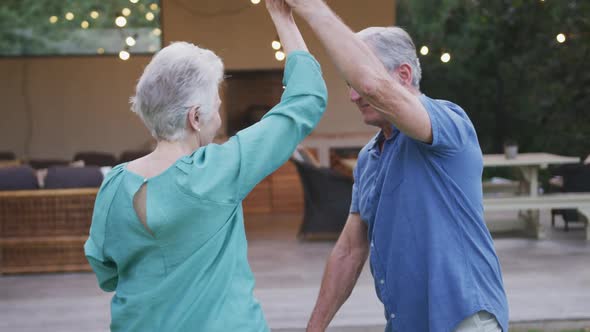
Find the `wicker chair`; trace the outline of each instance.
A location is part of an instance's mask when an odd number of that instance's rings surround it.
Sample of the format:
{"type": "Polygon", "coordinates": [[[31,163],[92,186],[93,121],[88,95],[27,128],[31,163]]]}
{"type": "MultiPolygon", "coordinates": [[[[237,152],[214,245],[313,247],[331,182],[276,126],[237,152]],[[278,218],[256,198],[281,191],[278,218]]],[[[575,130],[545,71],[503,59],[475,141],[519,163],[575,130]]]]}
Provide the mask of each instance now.
{"type": "Polygon", "coordinates": [[[13,167],[6,167],[0,168],[0,190],[23,190],[38,189],[38,184],[37,179],[32,168],[28,166],[17,166],[13,167]]]}
{"type": "Polygon", "coordinates": [[[86,271],[90,270],[83,251],[83,245],[88,235],[97,188],[77,189],[1,191],[0,192],[0,274],[17,273],[59,272],[72,271],[86,271]]]}
{"type": "MultiPolygon", "coordinates": [[[[573,164],[571,165],[565,165],[554,171],[555,174],[563,177],[563,186],[561,189],[562,192],[590,192],[590,165],[580,164],[573,164]]],[[[564,230],[569,232],[569,222],[585,222],[584,216],[579,214],[577,209],[551,209],[551,218],[552,226],[555,226],[555,216],[560,215],[564,222],[564,230]]]]}
{"type": "Polygon", "coordinates": [[[122,153],[119,159],[119,163],[129,162],[142,157],[146,155],[151,153],[151,151],[139,150],[135,151],[129,150],[122,152],[122,153]]]}
{"type": "Polygon", "coordinates": [[[0,184],[4,183],[0,192],[0,273],[18,273],[80,271],[86,271],[90,269],[84,254],[83,245],[89,232],[95,198],[102,178],[99,168],[54,167],[49,169],[46,181],[47,188],[95,187],[91,188],[37,190],[13,190],[36,188],[36,179],[29,167],[19,167],[20,177],[14,175],[15,170],[0,169],[0,184]],[[3,175],[12,175],[12,179],[24,179],[19,186],[3,181],[3,175]],[[35,181],[33,186],[30,181],[35,181]]]}
{"type": "Polygon", "coordinates": [[[343,228],[348,216],[351,200],[353,181],[351,177],[344,176],[328,168],[317,167],[309,164],[292,159],[298,170],[304,193],[304,219],[299,231],[299,239],[332,239],[337,238],[343,228]]]}
{"type": "Polygon", "coordinates": [[[83,160],[86,166],[114,166],[117,164],[117,160],[114,155],[109,153],[99,152],[77,152],[74,157],[73,161],[83,160]]]}
{"type": "Polygon", "coordinates": [[[100,187],[103,177],[99,167],[94,166],[82,167],[69,167],[60,166],[49,168],[45,180],[45,189],[85,188],[100,187]]]}
{"type": "Polygon", "coordinates": [[[15,160],[16,158],[16,157],[15,153],[7,151],[0,151],[0,160],[15,160]]]}
{"type": "Polygon", "coordinates": [[[28,164],[33,168],[38,170],[41,169],[46,169],[50,167],[57,166],[65,166],[69,165],[72,161],[57,159],[32,159],[27,161],[28,164]]]}

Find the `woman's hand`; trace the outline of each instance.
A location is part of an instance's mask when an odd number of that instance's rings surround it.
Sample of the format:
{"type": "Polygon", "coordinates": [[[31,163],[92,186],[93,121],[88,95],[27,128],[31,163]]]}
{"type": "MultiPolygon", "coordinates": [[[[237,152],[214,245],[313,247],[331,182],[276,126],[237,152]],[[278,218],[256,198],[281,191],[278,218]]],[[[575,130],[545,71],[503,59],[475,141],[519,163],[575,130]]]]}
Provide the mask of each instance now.
{"type": "Polygon", "coordinates": [[[266,0],[266,7],[273,20],[277,19],[281,19],[292,20],[292,11],[290,7],[285,0],[266,0]]]}
{"type": "Polygon", "coordinates": [[[276,28],[285,53],[288,54],[296,50],[300,50],[307,51],[307,47],[293,18],[291,7],[287,3],[285,0],[266,0],[266,6],[269,13],[276,28]]]}
{"type": "Polygon", "coordinates": [[[323,0],[284,0],[290,8],[294,11],[299,15],[304,16],[308,13],[312,12],[317,11],[324,8],[325,4],[323,0]]]}

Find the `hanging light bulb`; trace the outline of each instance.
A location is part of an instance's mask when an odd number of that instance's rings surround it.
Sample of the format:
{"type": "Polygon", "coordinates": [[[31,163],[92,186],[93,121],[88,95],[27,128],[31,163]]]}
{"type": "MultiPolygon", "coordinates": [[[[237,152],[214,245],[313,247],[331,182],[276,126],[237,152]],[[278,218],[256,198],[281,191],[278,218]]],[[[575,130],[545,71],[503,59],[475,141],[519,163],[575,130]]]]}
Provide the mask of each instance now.
{"type": "Polygon", "coordinates": [[[87,29],[89,26],[89,22],[85,20],[81,22],[81,28],[83,29],[87,29]]]}
{"type": "Polygon", "coordinates": [[[420,50],[420,53],[425,56],[426,54],[427,56],[429,52],[429,48],[426,46],[422,46],[420,50]]]}
{"type": "Polygon", "coordinates": [[[66,20],[71,21],[73,20],[75,16],[74,15],[72,12],[67,12],[65,15],[66,20]]]}
{"type": "Polygon", "coordinates": [[[255,5],[259,4],[260,2],[260,0],[251,0],[251,3],[255,5]]]}
{"type": "Polygon", "coordinates": [[[565,34],[561,33],[560,33],[556,36],[556,40],[560,43],[564,43],[566,41],[566,37],[565,34]]]}
{"type": "Polygon", "coordinates": [[[99,16],[99,12],[95,10],[90,13],[90,17],[93,19],[97,19],[99,16]]]}
{"type": "Polygon", "coordinates": [[[118,16],[115,21],[115,23],[117,26],[122,28],[123,27],[127,24],[127,22],[126,18],[122,16],[118,16]]]}
{"type": "Polygon", "coordinates": [[[130,57],[130,53],[125,50],[123,50],[119,52],[119,58],[124,61],[128,60],[130,57]]]}
{"type": "Polygon", "coordinates": [[[132,36],[128,36],[126,39],[126,44],[131,47],[136,45],[136,41],[132,36]]]}
{"type": "Polygon", "coordinates": [[[54,24],[58,21],[58,17],[56,16],[52,16],[49,18],[49,22],[53,24],[54,24]]]}
{"type": "Polygon", "coordinates": [[[130,0],[130,2],[134,4],[138,3],[139,0],[130,0]]]}
{"type": "Polygon", "coordinates": [[[153,29],[152,33],[156,36],[160,36],[162,32],[161,29],[157,28],[153,29]]]}
{"type": "Polygon", "coordinates": [[[441,60],[443,63],[447,63],[451,60],[451,56],[450,53],[443,53],[441,56],[441,60]]]}
{"type": "Polygon", "coordinates": [[[98,54],[103,54],[105,53],[105,49],[101,47],[102,48],[98,48],[97,51],[98,54]]]}
{"type": "Polygon", "coordinates": [[[154,11],[156,11],[160,8],[159,7],[156,3],[152,3],[150,6],[150,9],[154,11]]]}
{"type": "Polygon", "coordinates": [[[275,54],[275,56],[276,60],[281,61],[283,61],[284,60],[286,56],[284,52],[282,51],[277,51],[275,54]]]}
{"type": "Polygon", "coordinates": [[[282,46],[280,42],[276,40],[275,40],[273,41],[272,41],[271,45],[274,50],[279,50],[281,47],[282,46]]]}
{"type": "Polygon", "coordinates": [[[128,8],[123,8],[122,10],[122,14],[125,16],[129,16],[131,14],[131,10],[128,8]]]}
{"type": "Polygon", "coordinates": [[[150,21],[154,20],[155,16],[152,12],[147,12],[145,16],[146,20],[150,21]]]}

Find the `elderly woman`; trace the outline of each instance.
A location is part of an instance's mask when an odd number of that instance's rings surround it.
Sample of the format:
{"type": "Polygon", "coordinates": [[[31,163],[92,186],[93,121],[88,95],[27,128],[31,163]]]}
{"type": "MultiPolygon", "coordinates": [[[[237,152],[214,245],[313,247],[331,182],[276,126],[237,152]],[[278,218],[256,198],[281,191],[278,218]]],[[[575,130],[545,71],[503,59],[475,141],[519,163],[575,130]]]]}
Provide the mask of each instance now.
{"type": "Polygon", "coordinates": [[[161,50],[146,68],[138,83],[132,107],[158,142],[154,152],[144,157],[116,167],[107,176],[97,197],[89,238],[85,245],[86,256],[95,272],[100,286],[104,291],[115,291],[111,305],[111,331],[269,331],[259,303],[253,296],[254,279],[247,260],[247,250],[241,202],[257,183],[287,161],[299,142],[315,127],[325,109],[327,93],[319,65],[309,53],[288,9],[282,1],[267,0],[267,6],[288,55],[283,82],[286,87],[280,103],[258,123],[242,131],[222,145],[210,144],[220,126],[218,86],[223,76],[222,61],[212,52],[187,43],[175,43],[161,50]]]}

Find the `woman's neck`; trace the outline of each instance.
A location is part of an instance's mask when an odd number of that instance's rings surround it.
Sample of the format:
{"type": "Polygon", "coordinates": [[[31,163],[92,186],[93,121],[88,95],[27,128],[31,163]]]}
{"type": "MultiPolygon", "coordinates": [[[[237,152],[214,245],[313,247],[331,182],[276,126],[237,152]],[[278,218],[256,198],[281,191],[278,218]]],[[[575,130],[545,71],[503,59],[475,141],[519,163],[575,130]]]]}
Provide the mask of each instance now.
{"type": "Polygon", "coordinates": [[[188,155],[192,153],[200,147],[196,139],[192,138],[186,139],[172,142],[168,141],[159,141],[152,155],[158,159],[166,160],[170,160],[174,161],[183,156],[188,155]]]}

